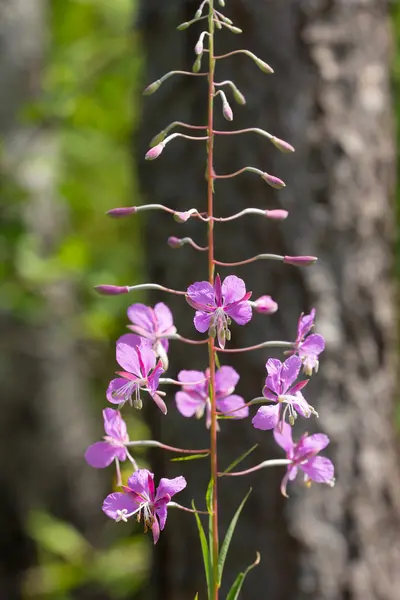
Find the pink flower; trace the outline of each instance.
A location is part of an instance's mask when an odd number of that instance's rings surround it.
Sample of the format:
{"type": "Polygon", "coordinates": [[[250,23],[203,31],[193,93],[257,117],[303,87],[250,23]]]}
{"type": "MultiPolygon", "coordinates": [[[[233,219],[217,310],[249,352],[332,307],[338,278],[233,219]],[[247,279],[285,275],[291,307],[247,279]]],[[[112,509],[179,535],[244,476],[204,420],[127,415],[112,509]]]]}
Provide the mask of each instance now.
{"type": "Polygon", "coordinates": [[[268,373],[263,391],[263,396],[276,404],[261,407],[257,412],[252,421],[254,427],[263,430],[269,430],[274,428],[280,423],[284,423],[287,412],[292,426],[298,414],[309,419],[312,413],[316,414],[315,410],[309,405],[303,396],[300,391],[308,382],[308,380],[298,382],[297,384],[293,385],[299,374],[301,366],[301,360],[295,356],[291,356],[282,364],[280,360],[271,358],[267,361],[266,366],[268,373]]]}
{"type": "Polygon", "coordinates": [[[167,305],[163,303],[157,303],[154,308],[138,303],[130,306],[127,311],[128,317],[132,323],[128,328],[138,335],[143,337],[150,341],[153,349],[157,356],[161,358],[164,369],[168,369],[168,363],[167,354],[169,346],[169,342],[164,336],[176,334],[176,329],[173,322],[173,317],[171,312],[167,305]]]}
{"type": "Polygon", "coordinates": [[[308,315],[302,314],[299,319],[298,326],[297,337],[295,343],[295,352],[302,361],[304,371],[308,376],[312,375],[313,370],[318,371],[319,362],[318,358],[320,353],[325,349],[325,341],[322,335],[316,334],[308,335],[314,325],[316,311],[314,307],[308,315]]]}
{"type": "Polygon", "coordinates": [[[230,340],[230,332],[229,327],[232,318],[238,325],[243,325],[249,322],[252,316],[252,310],[249,301],[252,292],[246,292],[245,281],[233,275],[226,277],[222,284],[218,274],[213,287],[208,281],[197,282],[190,286],[187,291],[186,301],[196,310],[194,321],[195,328],[202,333],[208,331],[209,335],[213,337],[218,336],[218,341],[221,348],[225,348],[225,339],[230,340]]]}
{"type": "Polygon", "coordinates": [[[125,461],[127,457],[125,443],[129,442],[129,438],[126,425],[119,411],[109,408],[103,409],[104,429],[106,434],[103,441],[94,443],[86,449],[85,458],[87,463],[94,468],[104,468],[110,465],[116,458],[120,461],[125,461]]]}
{"type": "Polygon", "coordinates": [[[117,373],[120,377],[112,380],[109,385],[107,391],[107,399],[112,403],[122,405],[126,402],[130,402],[135,408],[142,409],[142,401],[140,395],[140,390],[147,391],[165,415],[167,411],[166,405],[157,392],[160,375],[164,372],[161,361],[156,364],[156,356],[151,347],[151,342],[134,334],[125,334],[117,340],[116,355],[117,362],[125,370],[117,373]]]}
{"type": "Polygon", "coordinates": [[[304,480],[307,485],[310,485],[312,481],[319,483],[323,483],[334,486],[334,467],[329,458],[317,456],[319,452],[329,444],[329,437],[323,434],[316,434],[309,436],[305,433],[297,443],[293,442],[292,435],[292,428],[287,423],[283,423],[274,430],[274,437],[277,443],[285,450],[287,458],[292,462],[287,468],[287,472],[281,483],[281,490],[283,495],[287,497],[286,486],[288,481],[292,481],[296,478],[299,468],[304,474],[304,480]]]}
{"type": "Polygon", "coordinates": [[[154,544],[159,540],[160,530],[164,529],[167,517],[167,506],[173,496],[185,488],[187,484],[185,478],[181,476],[172,479],[162,478],[157,489],[155,489],[154,480],[154,475],[146,469],[138,469],[128,480],[128,486],[124,486],[124,493],[119,492],[111,494],[105,499],[102,508],[106,515],[117,522],[122,521],[127,522],[128,518],[137,515],[138,520],[143,520],[145,532],[149,529],[152,531],[154,544]]]}
{"type": "MultiPolygon", "coordinates": [[[[197,418],[201,418],[206,410],[206,425],[209,429],[211,422],[211,405],[209,395],[209,369],[204,372],[192,370],[183,370],[178,375],[178,380],[185,384],[181,391],[177,392],[175,397],[178,410],[183,416],[188,417],[196,416],[197,418]],[[205,380],[204,383],[197,383],[205,380]],[[192,383],[194,385],[186,385],[192,383]]],[[[216,373],[215,377],[216,395],[216,403],[218,411],[233,418],[240,419],[246,418],[249,414],[249,410],[242,397],[233,394],[240,377],[238,373],[230,366],[222,366],[216,373]]]]}
{"type": "Polygon", "coordinates": [[[278,305],[269,295],[265,295],[252,302],[252,306],[253,306],[256,312],[263,314],[274,314],[278,309],[278,305]]]}

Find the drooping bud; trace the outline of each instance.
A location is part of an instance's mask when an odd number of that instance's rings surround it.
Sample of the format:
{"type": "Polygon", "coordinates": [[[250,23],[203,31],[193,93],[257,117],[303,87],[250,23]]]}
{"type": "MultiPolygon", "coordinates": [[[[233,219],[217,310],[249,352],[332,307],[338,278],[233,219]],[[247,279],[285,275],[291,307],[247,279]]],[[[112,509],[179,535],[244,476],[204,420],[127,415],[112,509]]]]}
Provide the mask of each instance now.
{"type": "Polygon", "coordinates": [[[192,72],[196,73],[200,71],[201,66],[202,54],[198,55],[192,67],[192,72]]]}
{"type": "Polygon", "coordinates": [[[285,187],[286,187],[286,185],[282,180],[277,177],[264,172],[262,176],[262,177],[267,184],[276,189],[281,189],[285,187]]]}
{"type": "Polygon", "coordinates": [[[168,244],[170,247],[175,249],[180,248],[183,246],[183,243],[181,239],[174,236],[170,236],[168,239],[168,244]]]}
{"type": "Polygon", "coordinates": [[[318,258],[313,256],[284,256],[283,261],[284,263],[289,264],[296,266],[309,266],[313,265],[317,262],[318,258]]]}
{"type": "Polygon", "coordinates": [[[244,105],[246,104],[246,100],[244,96],[238,89],[236,86],[232,86],[232,90],[235,101],[240,105],[244,105]]]}
{"type": "Polygon", "coordinates": [[[194,17],[195,19],[199,19],[202,15],[202,10],[200,7],[196,12],[194,17]]]}
{"type": "Polygon", "coordinates": [[[290,153],[295,152],[295,148],[287,142],[281,139],[274,136],[273,135],[270,139],[271,143],[279,150],[284,153],[290,153]]]}
{"type": "Polygon", "coordinates": [[[173,216],[175,221],[179,223],[183,223],[187,221],[192,215],[193,214],[197,212],[195,209],[190,209],[192,210],[182,212],[176,211],[173,216]]]}
{"type": "Polygon", "coordinates": [[[145,88],[144,92],[143,90],[143,95],[148,96],[148,95],[152,95],[154,93],[158,90],[162,83],[162,81],[161,80],[157,80],[145,88]]]}
{"type": "Polygon", "coordinates": [[[158,145],[160,143],[164,140],[167,134],[166,131],[163,130],[155,136],[154,136],[150,142],[150,146],[151,148],[158,145]]]}
{"type": "Polygon", "coordinates": [[[221,7],[225,7],[225,0],[218,0],[218,2],[221,7]]]}
{"type": "Polygon", "coordinates": [[[274,73],[274,70],[266,63],[257,57],[255,57],[254,60],[255,64],[260,68],[260,70],[267,74],[271,74],[274,73]]]}
{"type": "Polygon", "coordinates": [[[235,26],[230,25],[226,23],[225,26],[232,32],[237,34],[241,34],[243,31],[239,28],[235,26]]]}
{"type": "Polygon", "coordinates": [[[288,216],[288,211],[281,209],[275,209],[273,210],[265,210],[265,214],[267,218],[275,220],[285,220],[288,216]]]}
{"type": "Polygon", "coordinates": [[[268,295],[264,295],[257,299],[252,304],[256,312],[263,314],[274,314],[278,309],[278,304],[268,295]]]}
{"type": "Polygon", "coordinates": [[[188,22],[185,22],[181,23],[181,24],[177,26],[177,30],[181,31],[187,29],[190,25],[190,23],[188,22]]]}
{"type": "Polygon", "coordinates": [[[206,32],[202,32],[197,42],[194,50],[195,50],[196,55],[200,55],[202,54],[204,50],[204,46],[203,42],[206,32]]]}
{"type": "Polygon", "coordinates": [[[222,102],[222,109],[223,115],[226,120],[231,121],[233,120],[233,112],[231,108],[224,92],[220,91],[218,93],[220,94],[222,102]]]}
{"type": "Polygon", "coordinates": [[[160,143],[153,147],[146,153],[145,158],[147,160],[153,160],[159,157],[162,152],[163,152],[165,145],[162,141],[161,143],[160,143]]]}
{"type": "Polygon", "coordinates": [[[122,286],[108,285],[104,284],[106,285],[101,285],[95,286],[95,288],[96,292],[102,295],[119,295],[124,294],[129,292],[129,287],[127,286],[122,286]]]}
{"type": "Polygon", "coordinates": [[[120,218],[128,216],[137,212],[137,207],[131,206],[133,207],[123,207],[111,209],[105,213],[108,215],[115,218],[120,218]]]}

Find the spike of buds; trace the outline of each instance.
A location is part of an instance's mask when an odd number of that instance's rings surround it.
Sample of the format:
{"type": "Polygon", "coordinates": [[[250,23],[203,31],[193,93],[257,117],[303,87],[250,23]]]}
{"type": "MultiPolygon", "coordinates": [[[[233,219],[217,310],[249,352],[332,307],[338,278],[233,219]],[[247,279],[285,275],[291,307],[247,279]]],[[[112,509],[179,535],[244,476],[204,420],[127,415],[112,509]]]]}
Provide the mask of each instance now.
{"type": "Polygon", "coordinates": [[[125,207],[115,208],[108,211],[105,213],[108,215],[115,218],[120,218],[128,216],[137,212],[137,207],[133,206],[131,207],[125,207]]]}
{"type": "Polygon", "coordinates": [[[290,153],[295,152],[295,148],[287,142],[281,139],[274,136],[273,135],[270,139],[271,143],[279,150],[284,153],[290,153]]]}
{"type": "Polygon", "coordinates": [[[296,266],[309,266],[313,265],[317,262],[318,258],[313,256],[284,256],[283,261],[284,263],[289,264],[296,266]]]}
{"type": "Polygon", "coordinates": [[[267,184],[276,189],[281,189],[285,187],[286,187],[286,185],[282,180],[277,177],[264,172],[262,175],[262,178],[267,184]]]}
{"type": "Polygon", "coordinates": [[[281,209],[276,209],[274,210],[265,210],[265,214],[267,218],[275,220],[285,220],[288,216],[288,211],[281,209]]]}
{"type": "Polygon", "coordinates": [[[278,309],[278,304],[268,295],[264,295],[259,298],[251,303],[256,312],[263,314],[274,314],[278,309]]]}
{"type": "Polygon", "coordinates": [[[129,292],[129,287],[127,286],[104,285],[99,285],[94,288],[96,292],[102,295],[119,295],[124,294],[129,292]]]}
{"type": "Polygon", "coordinates": [[[153,160],[159,157],[162,152],[163,152],[165,145],[162,141],[161,143],[160,143],[153,147],[146,153],[145,158],[147,160],[153,160]]]}
{"type": "Polygon", "coordinates": [[[157,80],[148,86],[147,86],[143,92],[143,95],[147,96],[151,95],[157,91],[161,85],[162,83],[161,79],[157,80]]]}

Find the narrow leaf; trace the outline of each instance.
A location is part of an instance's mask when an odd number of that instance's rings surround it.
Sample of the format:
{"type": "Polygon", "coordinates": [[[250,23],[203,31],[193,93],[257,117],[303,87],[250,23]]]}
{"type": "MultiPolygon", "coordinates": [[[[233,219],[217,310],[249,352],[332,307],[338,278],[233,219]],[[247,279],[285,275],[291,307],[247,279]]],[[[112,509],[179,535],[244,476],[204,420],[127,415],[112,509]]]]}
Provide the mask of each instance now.
{"type": "Polygon", "coordinates": [[[171,459],[170,458],[171,462],[177,462],[194,460],[198,459],[207,458],[209,455],[209,453],[204,453],[202,454],[197,454],[185,455],[181,456],[171,459]]]}
{"type": "MultiPolygon", "coordinates": [[[[195,517],[198,529],[199,535],[203,558],[205,572],[208,592],[208,596],[209,600],[213,599],[212,598],[212,591],[211,587],[212,577],[212,571],[210,559],[210,555],[206,537],[202,523],[199,516],[196,511],[195,517]]],[[[196,510],[195,504],[192,499],[192,506],[193,510],[196,510]]]]}
{"type": "Polygon", "coordinates": [[[194,599],[195,600],[199,600],[199,596],[197,592],[196,595],[194,599]]]}
{"type": "Polygon", "coordinates": [[[219,359],[218,352],[215,352],[215,362],[217,369],[220,369],[220,363],[219,359]]]}
{"type": "Polygon", "coordinates": [[[239,573],[228,594],[226,600],[238,600],[241,589],[245,578],[250,571],[259,564],[260,560],[260,555],[257,551],[256,555],[256,559],[253,564],[252,564],[243,572],[239,573]]]}
{"type": "Polygon", "coordinates": [[[232,462],[224,471],[224,473],[228,473],[233,470],[236,466],[251,454],[258,446],[258,444],[256,444],[248,450],[232,462]]]}
{"type": "Polygon", "coordinates": [[[226,534],[222,545],[219,553],[218,564],[218,580],[220,586],[221,584],[223,571],[226,558],[233,535],[241,512],[252,490],[250,489],[236,511],[231,521],[226,534]]]}

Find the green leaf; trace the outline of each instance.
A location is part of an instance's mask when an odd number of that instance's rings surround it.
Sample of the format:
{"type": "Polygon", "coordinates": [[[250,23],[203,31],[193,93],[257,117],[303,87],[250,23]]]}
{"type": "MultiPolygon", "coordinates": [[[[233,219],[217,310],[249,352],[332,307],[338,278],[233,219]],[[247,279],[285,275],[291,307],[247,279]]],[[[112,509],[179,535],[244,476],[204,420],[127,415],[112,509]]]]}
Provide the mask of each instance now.
{"type": "Polygon", "coordinates": [[[260,555],[257,551],[256,555],[256,559],[253,564],[252,564],[243,572],[239,573],[228,594],[226,600],[238,600],[241,589],[244,581],[248,573],[255,567],[259,564],[260,560],[260,555]]]}
{"type": "Polygon", "coordinates": [[[208,526],[208,543],[210,560],[211,570],[211,575],[210,580],[213,584],[214,577],[213,558],[213,517],[212,513],[213,509],[213,479],[211,478],[208,485],[206,493],[206,503],[207,509],[209,513],[208,526]]]}
{"type": "Polygon", "coordinates": [[[202,454],[196,454],[186,455],[171,459],[170,458],[171,462],[177,462],[194,460],[198,459],[207,458],[209,455],[209,453],[204,453],[202,454]]]}
{"type": "Polygon", "coordinates": [[[251,454],[258,446],[258,444],[253,445],[251,448],[241,455],[230,464],[224,471],[224,473],[228,473],[233,470],[236,466],[251,454]]]}
{"type": "MultiPolygon", "coordinates": [[[[199,515],[195,511],[195,517],[198,529],[202,553],[207,585],[208,592],[208,596],[209,600],[213,599],[212,598],[212,587],[211,589],[212,581],[212,569],[209,550],[207,543],[206,537],[203,526],[200,519],[199,515]]],[[[196,510],[194,500],[192,500],[192,506],[193,510],[196,510]]]]}
{"type": "Polygon", "coordinates": [[[217,352],[214,353],[215,357],[215,362],[217,369],[220,369],[220,362],[219,357],[217,352]]]}
{"type": "Polygon", "coordinates": [[[197,592],[196,595],[194,599],[194,600],[198,600],[199,598],[199,596],[197,592]]]}
{"type": "Polygon", "coordinates": [[[222,545],[219,553],[218,564],[218,582],[220,586],[221,584],[223,571],[226,558],[233,535],[241,512],[252,490],[250,489],[236,511],[231,521],[226,534],[222,545]]]}

